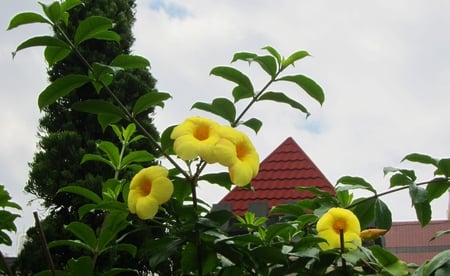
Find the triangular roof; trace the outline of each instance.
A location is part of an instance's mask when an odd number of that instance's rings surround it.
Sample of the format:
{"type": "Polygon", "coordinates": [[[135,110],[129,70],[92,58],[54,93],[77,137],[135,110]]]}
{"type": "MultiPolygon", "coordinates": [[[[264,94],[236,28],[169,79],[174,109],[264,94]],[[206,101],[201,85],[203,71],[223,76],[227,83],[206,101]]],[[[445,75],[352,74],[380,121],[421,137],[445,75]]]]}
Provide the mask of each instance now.
{"type": "Polygon", "coordinates": [[[237,187],[231,190],[217,205],[230,205],[234,214],[239,215],[243,215],[248,209],[250,204],[266,203],[269,209],[276,205],[314,197],[310,192],[302,192],[295,190],[296,187],[305,186],[314,186],[318,188],[334,194],[334,190],[331,184],[317,167],[293,139],[289,137],[282,143],[269,155],[264,159],[260,165],[259,173],[251,182],[254,191],[237,187]]]}

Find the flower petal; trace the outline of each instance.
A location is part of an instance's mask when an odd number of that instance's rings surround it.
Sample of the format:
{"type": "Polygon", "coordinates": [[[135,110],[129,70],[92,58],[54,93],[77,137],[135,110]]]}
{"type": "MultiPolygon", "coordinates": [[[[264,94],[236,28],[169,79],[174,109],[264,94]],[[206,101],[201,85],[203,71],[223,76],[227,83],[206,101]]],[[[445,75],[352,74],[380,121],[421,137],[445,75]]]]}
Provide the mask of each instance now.
{"type": "Polygon", "coordinates": [[[159,206],[158,202],[155,198],[151,196],[146,196],[148,197],[140,197],[137,202],[136,207],[136,213],[139,218],[144,220],[148,219],[152,219],[156,214],[158,210],[159,206]]]}

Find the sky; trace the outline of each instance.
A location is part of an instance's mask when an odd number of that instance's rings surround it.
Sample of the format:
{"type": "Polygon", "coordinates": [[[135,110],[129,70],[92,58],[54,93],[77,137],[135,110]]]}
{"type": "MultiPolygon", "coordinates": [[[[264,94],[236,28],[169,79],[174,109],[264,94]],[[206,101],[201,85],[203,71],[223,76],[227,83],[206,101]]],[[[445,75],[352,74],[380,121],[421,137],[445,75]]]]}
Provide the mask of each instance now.
{"type": "MultiPolygon", "coordinates": [[[[296,87],[287,85],[273,89],[283,89],[290,96],[303,103],[312,114],[308,117],[286,105],[275,103],[260,103],[251,110],[247,118],[257,117],[265,123],[257,136],[248,128],[240,128],[250,136],[262,160],[289,136],[293,138],[333,184],[343,175],[362,176],[380,192],[388,190],[389,180],[382,174],[385,166],[417,169],[418,181],[430,180],[433,176],[430,168],[401,161],[405,155],[415,152],[441,158],[450,157],[450,127],[447,114],[450,101],[450,37],[448,33],[450,25],[450,2],[442,0],[359,1],[355,0],[338,1],[270,0],[246,1],[230,0],[202,1],[137,0],[134,53],[148,58],[151,63],[151,72],[157,80],[157,89],[173,94],[164,109],[157,108],[155,122],[160,131],[193,115],[211,116],[204,112],[190,109],[194,101],[210,102],[217,97],[231,97],[232,83],[208,74],[212,68],[219,65],[236,66],[252,79],[257,90],[263,86],[267,77],[256,64],[230,63],[234,53],[243,51],[266,54],[261,48],[270,44],[285,57],[298,50],[306,50],[312,55],[298,62],[295,67],[288,70],[288,74],[303,74],[315,80],[325,91],[325,103],[321,106],[296,87]]],[[[37,48],[19,52],[13,60],[10,54],[20,42],[34,35],[49,34],[49,28],[43,25],[27,26],[6,32],[9,19],[19,12],[40,9],[36,1],[3,0],[0,6],[0,81],[2,85],[0,96],[0,124],[4,127],[0,140],[0,181],[23,208],[13,246],[0,249],[7,255],[14,255],[19,246],[22,235],[33,223],[32,211],[46,214],[31,195],[22,192],[28,177],[28,163],[32,161],[38,139],[36,135],[40,114],[37,104],[38,94],[47,86],[46,67],[43,57],[43,49],[37,48]]],[[[416,220],[407,191],[382,198],[390,207],[395,221],[416,220]]],[[[227,193],[224,189],[211,185],[200,185],[199,196],[211,203],[216,203],[227,193]]],[[[433,219],[447,218],[448,195],[433,203],[433,219]]]]}

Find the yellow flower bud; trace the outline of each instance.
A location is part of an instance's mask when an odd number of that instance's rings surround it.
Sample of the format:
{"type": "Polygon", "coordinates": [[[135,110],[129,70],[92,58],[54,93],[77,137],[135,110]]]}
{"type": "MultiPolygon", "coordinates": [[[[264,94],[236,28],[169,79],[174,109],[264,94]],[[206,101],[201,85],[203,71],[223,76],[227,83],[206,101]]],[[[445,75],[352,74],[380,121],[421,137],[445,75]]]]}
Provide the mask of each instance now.
{"type": "Polygon", "coordinates": [[[377,229],[373,228],[375,229],[366,229],[362,231],[361,230],[360,236],[363,240],[367,240],[367,241],[376,239],[383,235],[388,231],[384,229],[377,229]]]}

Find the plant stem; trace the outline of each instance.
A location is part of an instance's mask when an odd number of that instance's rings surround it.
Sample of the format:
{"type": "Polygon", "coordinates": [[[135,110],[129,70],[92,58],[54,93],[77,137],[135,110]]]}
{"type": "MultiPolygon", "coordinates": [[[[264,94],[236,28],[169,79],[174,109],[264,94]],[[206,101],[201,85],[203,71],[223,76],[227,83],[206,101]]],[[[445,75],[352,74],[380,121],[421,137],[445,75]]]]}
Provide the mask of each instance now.
{"type": "Polygon", "coordinates": [[[339,229],[340,243],[340,252],[342,264],[342,267],[344,271],[344,275],[348,275],[347,268],[346,260],[341,256],[344,254],[345,249],[345,245],[344,234],[343,229],[339,229]]]}
{"type": "MultiPolygon", "coordinates": [[[[407,186],[403,186],[395,189],[389,190],[386,191],[378,194],[373,194],[375,195],[365,198],[365,199],[347,206],[346,209],[349,209],[367,201],[377,198],[396,192],[406,189],[410,187],[408,184],[407,186]]],[[[432,183],[438,183],[443,182],[441,183],[448,182],[450,178],[434,178],[434,179],[427,181],[416,183],[416,186],[420,186],[432,183]]]]}
{"type": "Polygon", "coordinates": [[[44,254],[46,258],[51,271],[53,276],[56,276],[56,271],[50,252],[47,243],[46,238],[39,219],[38,215],[37,211],[33,212],[34,217],[36,226],[42,245],[44,252],[44,254]]]}

